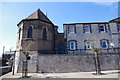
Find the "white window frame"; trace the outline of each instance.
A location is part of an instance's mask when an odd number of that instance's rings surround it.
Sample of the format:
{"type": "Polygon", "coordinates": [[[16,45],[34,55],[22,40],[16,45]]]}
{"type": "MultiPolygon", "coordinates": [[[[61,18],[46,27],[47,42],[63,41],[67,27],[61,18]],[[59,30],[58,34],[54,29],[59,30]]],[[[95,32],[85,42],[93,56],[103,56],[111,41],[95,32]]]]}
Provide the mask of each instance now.
{"type": "Polygon", "coordinates": [[[100,32],[105,32],[105,25],[103,24],[101,24],[100,26],[99,24],[99,28],[100,32]],[[101,31],[101,26],[103,26],[103,29],[104,31],[101,31]]]}
{"type": "Polygon", "coordinates": [[[84,25],[84,29],[85,33],[90,33],[90,25],[84,25]]]}
{"type": "Polygon", "coordinates": [[[92,49],[92,45],[90,41],[86,41],[85,42],[86,49],[92,49]],[[90,45],[90,47],[87,46],[90,45]],[[89,42],[90,44],[87,43],[89,42]]]}
{"type": "Polygon", "coordinates": [[[69,28],[69,33],[75,33],[75,26],[74,25],[70,25],[69,28]]]}
{"type": "Polygon", "coordinates": [[[103,49],[108,49],[108,41],[106,40],[102,40],[101,45],[103,49]],[[106,47],[103,47],[103,41],[105,41],[105,43],[106,47]]]}
{"type": "Polygon", "coordinates": [[[76,42],[74,41],[70,41],[69,46],[70,44],[70,50],[76,50],[76,42]],[[73,42],[73,46],[72,44],[73,42]],[[72,47],[73,47],[73,48],[72,49],[72,47]]]}

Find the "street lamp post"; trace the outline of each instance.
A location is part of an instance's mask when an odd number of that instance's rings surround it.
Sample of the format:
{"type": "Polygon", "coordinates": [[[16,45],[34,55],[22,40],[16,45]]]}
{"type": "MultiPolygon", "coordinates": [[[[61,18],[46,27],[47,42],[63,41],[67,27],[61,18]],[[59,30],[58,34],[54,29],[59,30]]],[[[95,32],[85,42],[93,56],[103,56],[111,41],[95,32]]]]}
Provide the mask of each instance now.
{"type": "Polygon", "coordinates": [[[5,46],[3,46],[3,50],[2,59],[2,66],[4,66],[5,60],[4,49],[5,51],[5,46]]]}

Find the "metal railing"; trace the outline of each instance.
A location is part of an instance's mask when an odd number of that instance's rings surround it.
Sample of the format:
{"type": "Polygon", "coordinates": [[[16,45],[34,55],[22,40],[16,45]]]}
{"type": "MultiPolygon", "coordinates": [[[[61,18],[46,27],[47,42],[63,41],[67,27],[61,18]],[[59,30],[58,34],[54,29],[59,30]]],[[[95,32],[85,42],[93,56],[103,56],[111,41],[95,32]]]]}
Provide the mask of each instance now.
{"type": "Polygon", "coordinates": [[[12,70],[11,66],[4,66],[0,67],[0,76],[1,76],[7,73],[12,71],[12,70]]]}

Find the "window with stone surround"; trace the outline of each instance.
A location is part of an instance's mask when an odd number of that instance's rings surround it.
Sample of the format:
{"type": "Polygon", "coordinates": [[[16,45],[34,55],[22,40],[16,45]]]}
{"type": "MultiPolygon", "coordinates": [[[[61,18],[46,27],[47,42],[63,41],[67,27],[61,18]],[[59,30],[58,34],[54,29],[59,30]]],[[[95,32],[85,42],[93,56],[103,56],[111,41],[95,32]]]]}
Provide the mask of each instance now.
{"type": "Polygon", "coordinates": [[[75,33],[75,26],[74,25],[70,25],[69,28],[69,33],[75,33]]]}
{"type": "Polygon", "coordinates": [[[92,45],[90,41],[85,41],[85,49],[92,49],[92,45]]]}
{"type": "Polygon", "coordinates": [[[84,32],[86,33],[90,33],[91,32],[90,25],[84,25],[84,32]]]}
{"type": "Polygon", "coordinates": [[[108,49],[108,40],[101,40],[101,47],[104,49],[108,49]]]}
{"type": "Polygon", "coordinates": [[[27,38],[32,38],[32,31],[33,33],[31,25],[28,29],[27,36],[27,38]]]}
{"type": "Polygon", "coordinates": [[[71,41],[69,42],[70,50],[76,50],[76,42],[75,41],[71,41]]]}
{"type": "Polygon", "coordinates": [[[99,32],[105,32],[105,25],[104,24],[100,24],[99,27],[99,32]]]}

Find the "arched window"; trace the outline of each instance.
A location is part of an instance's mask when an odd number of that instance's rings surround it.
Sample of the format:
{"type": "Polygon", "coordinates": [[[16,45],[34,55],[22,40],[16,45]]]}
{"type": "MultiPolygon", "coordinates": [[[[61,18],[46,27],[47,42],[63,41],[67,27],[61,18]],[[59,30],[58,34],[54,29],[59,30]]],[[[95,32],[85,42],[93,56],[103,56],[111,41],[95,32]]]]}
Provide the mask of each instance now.
{"type": "Polygon", "coordinates": [[[28,30],[27,34],[27,38],[32,38],[32,27],[29,27],[28,30]]]}
{"type": "Polygon", "coordinates": [[[85,48],[88,49],[92,49],[92,45],[90,41],[85,41],[85,48]]]}
{"type": "Polygon", "coordinates": [[[47,38],[47,33],[46,28],[43,28],[43,35],[42,37],[45,41],[47,38]]]}
{"type": "Polygon", "coordinates": [[[107,40],[102,40],[101,43],[101,45],[103,49],[107,49],[108,48],[108,44],[107,40]]]}

